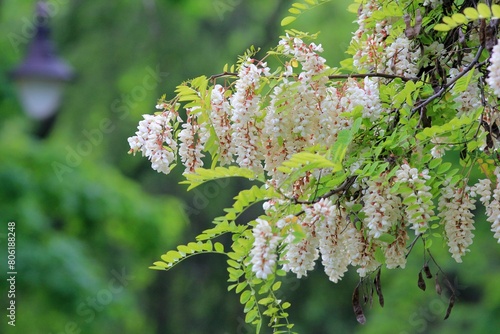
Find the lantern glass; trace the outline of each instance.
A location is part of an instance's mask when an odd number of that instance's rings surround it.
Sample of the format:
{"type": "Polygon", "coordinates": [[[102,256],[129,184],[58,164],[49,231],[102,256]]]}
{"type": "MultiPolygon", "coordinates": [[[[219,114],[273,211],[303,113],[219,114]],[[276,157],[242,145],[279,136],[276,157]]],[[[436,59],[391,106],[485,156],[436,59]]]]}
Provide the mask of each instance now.
{"type": "Polygon", "coordinates": [[[56,80],[37,78],[28,78],[26,77],[17,79],[17,88],[19,97],[25,111],[28,115],[34,119],[41,120],[47,119],[55,114],[61,102],[64,83],[60,80],[56,80]]]}

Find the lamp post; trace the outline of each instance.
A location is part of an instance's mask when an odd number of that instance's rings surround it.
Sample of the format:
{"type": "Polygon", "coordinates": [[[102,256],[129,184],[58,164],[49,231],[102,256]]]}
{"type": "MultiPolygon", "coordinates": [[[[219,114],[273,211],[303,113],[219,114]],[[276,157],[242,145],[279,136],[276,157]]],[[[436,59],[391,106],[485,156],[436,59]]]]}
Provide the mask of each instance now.
{"type": "Polygon", "coordinates": [[[49,15],[47,6],[44,1],[38,1],[36,11],[36,31],[34,37],[30,42],[26,56],[22,63],[11,72],[11,75],[16,84],[20,101],[26,113],[29,117],[42,123],[38,135],[40,137],[44,137],[48,134],[55,119],[57,110],[61,103],[64,84],[70,81],[74,76],[74,72],[71,67],[56,54],[54,45],[50,38],[50,29],[48,25],[48,21],[49,15]]]}

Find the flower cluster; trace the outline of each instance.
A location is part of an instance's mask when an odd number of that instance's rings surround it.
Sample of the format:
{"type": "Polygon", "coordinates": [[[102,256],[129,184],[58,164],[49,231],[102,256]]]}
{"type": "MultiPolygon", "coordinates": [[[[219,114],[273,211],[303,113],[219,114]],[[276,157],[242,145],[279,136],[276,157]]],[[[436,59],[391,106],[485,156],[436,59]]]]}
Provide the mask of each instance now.
{"type": "Polygon", "coordinates": [[[391,25],[385,20],[373,23],[372,17],[373,13],[382,9],[378,1],[370,0],[362,4],[358,13],[358,17],[357,22],[359,26],[352,39],[351,45],[356,45],[356,50],[353,56],[353,63],[356,68],[360,70],[373,71],[382,71],[384,67],[383,55],[383,51],[386,47],[386,39],[390,33],[391,25]]]}
{"type": "Polygon", "coordinates": [[[144,120],[139,122],[138,129],[135,136],[128,138],[130,149],[129,153],[135,153],[140,150],[142,155],[146,157],[151,161],[153,170],[167,174],[170,172],[170,166],[176,161],[177,143],[173,136],[174,123],[179,121],[177,113],[172,110],[167,110],[154,115],[143,115],[144,120]]]}
{"type": "Polygon", "coordinates": [[[399,196],[391,195],[389,186],[384,188],[381,181],[371,181],[367,181],[368,186],[364,191],[363,199],[364,205],[363,210],[366,216],[364,220],[365,225],[368,227],[370,236],[374,238],[379,238],[382,234],[386,233],[402,219],[401,205],[401,200],[399,196]]]}
{"type": "Polygon", "coordinates": [[[420,172],[415,168],[411,168],[408,163],[404,163],[396,173],[396,180],[412,190],[401,193],[405,206],[406,220],[411,226],[410,228],[414,229],[417,235],[427,231],[429,219],[434,216],[431,190],[430,186],[426,185],[426,181],[430,179],[427,169],[420,172]]]}
{"type": "Polygon", "coordinates": [[[232,143],[231,112],[229,103],[225,97],[226,89],[218,83],[213,88],[211,94],[211,111],[210,118],[212,121],[213,127],[218,139],[218,157],[221,165],[228,165],[232,163],[234,151],[234,147],[232,143]]]}
{"type": "Polygon", "coordinates": [[[265,63],[259,63],[255,65],[253,60],[250,59],[242,65],[238,74],[239,79],[235,82],[235,93],[230,97],[232,138],[231,144],[234,148],[236,159],[236,163],[241,167],[249,168],[253,170],[258,174],[263,170],[260,161],[263,159],[259,143],[260,143],[261,130],[257,125],[258,120],[261,116],[260,103],[260,94],[257,93],[261,83],[260,79],[261,75],[269,75],[269,69],[265,63]]]}
{"type": "Polygon", "coordinates": [[[274,271],[277,259],[276,249],[281,238],[277,235],[273,233],[272,228],[267,220],[257,218],[256,221],[256,225],[253,229],[254,243],[250,253],[252,266],[252,269],[255,273],[257,278],[264,279],[274,271]]]}
{"type": "Polygon", "coordinates": [[[474,221],[472,212],[475,208],[474,204],[475,200],[470,196],[470,187],[464,187],[464,188],[445,186],[442,191],[438,206],[439,212],[438,216],[442,218],[444,222],[446,236],[448,240],[449,251],[457,262],[462,262],[461,256],[464,256],[472,242],[474,226],[474,221]]]}
{"type": "Polygon", "coordinates": [[[403,34],[396,36],[392,42],[390,38],[392,26],[386,19],[374,22],[373,13],[382,9],[378,1],[370,0],[361,5],[358,15],[357,22],[359,26],[352,39],[351,44],[355,49],[353,57],[353,64],[358,70],[362,71],[377,72],[409,77],[415,77],[418,72],[417,64],[421,54],[420,49],[413,45],[412,41],[403,34]]]}
{"type": "Polygon", "coordinates": [[[488,68],[489,74],[486,80],[488,84],[493,90],[496,96],[500,98],[500,39],[493,49],[493,51],[490,60],[491,64],[488,68]]]}
{"type": "Polygon", "coordinates": [[[418,66],[417,68],[418,61],[421,55],[419,48],[413,46],[411,41],[404,35],[402,35],[397,37],[395,41],[389,45],[385,51],[385,68],[382,70],[386,73],[408,77],[415,77],[418,72],[418,66]]]}
{"type": "Polygon", "coordinates": [[[186,123],[182,123],[182,129],[179,134],[180,145],[178,153],[185,168],[185,173],[193,173],[197,167],[203,167],[203,162],[201,159],[205,156],[202,152],[204,145],[208,137],[205,123],[199,124],[194,109],[188,109],[187,110],[188,117],[186,123]]]}
{"type": "Polygon", "coordinates": [[[481,181],[481,190],[476,190],[477,193],[481,195],[480,201],[486,206],[487,221],[491,223],[491,230],[494,234],[494,236],[500,244],[500,168],[495,169],[495,175],[497,180],[495,189],[493,190],[492,199],[490,203],[491,195],[491,191],[489,188],[491,183],[488,183],[488,181],[481,181]]]}

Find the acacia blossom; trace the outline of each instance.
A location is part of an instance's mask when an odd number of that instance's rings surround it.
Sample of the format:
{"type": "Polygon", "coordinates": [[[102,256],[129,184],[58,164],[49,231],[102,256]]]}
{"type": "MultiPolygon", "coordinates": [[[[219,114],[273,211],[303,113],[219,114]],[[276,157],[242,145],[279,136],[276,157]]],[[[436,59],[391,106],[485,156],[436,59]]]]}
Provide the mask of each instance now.
{"type": "Polygon", "coordinates": [[[195,113],[195,109],[188,108],[187,110],[188,117],[186,123],[182,123],[182,129],[178,136],[180,143],[178,153],[185,168],[185,173],[193,173],[198,168],[203,166],[203,161],[201,160],[205,155],[201,152],[204,148],[204,144],[208,138],[208,135],[205,123],[199,124],[195,113]]]}
{"type": "Polygon", "coordinates": [[[346,253],[345,246],[346,241],[345,234],[342,233],[345,228],[345,220],[336,206],[332,204],[331,200],[327,199],[322,199],[311,207],[305,209],[307,218],[308,217],[315,221],[315,228],[316,236],[319,242],[319,249],[325,272],[332,282],[337,283],[343,276],[346,271],[349,264],[349,258],[346,253]]]}
{"type": "Polygon", "coordinates": [[[384,251],[386,267],[389,269],[393,269],[399,267],[404,269],[406,264],[406,242],[409,238],[407,233],[405,224],[402,223],[396,227],[396,240],[387,246],[384,251]]]}
{"type": "MultiPolygon", "coordinates": [[[[473,112],[478,109],[481,105],[481,99],[480,101],[481,94],[480,89],[477,84],[470,83],[467,87],[465,91],[458,93],[460,94],[453,99],[460,105],[457,109],[457,117],[461,116],[468,113],[473,112]]],[[[460,74],[461,70],[455,68],[451,68],[449,72],[450,80],[460,74]]],[[[478,77],[479,73],[475,68],[473,76],[478,77]]],[[[466,59],[467,60],[471,61],[470,56],[466,59]]]]}
{"type": "Polygon", "coordinates": [[[177,143],[172,137],[173,133],[173,123],[181,121],[176,112],[171,110],[167,110],[154,115],[143,114],[143,120],[139,122],[135,136],[128,138],[130,149],[129,153],[135,154],[137,151],[141,151],[142,155],[148,158],[151,162],[153,170],[166,174],[170,173],[170,166],[176,161],[177,143]]]}
{"type": "Polygon", "coordinates": [[[408,203],[405,206],[405,212],[406,220],[411,226],[410,228],[414,229],[417,235],[427,231],[429,219],[434,216],[432,198],[432,194],[430,193],[431,187],[425,184],[426,180],[431,179],[428,174],[428,170],[424,170],[420,173],[416,168],[412,168],[405,162],[396,173],[396,177],[397,181],[402,183],[411,188],[412,192],[405,192],[401,194],[404,203],[408,203]]]}
{"type": "Polygon", "coordinates": [[[497,180],[495,190],[494,188],[491,202],[489,202],[487,194],[483,194],[483,198],[484,200],[483,204],[485,204],[486,208],[487,221],[491,223],[491,230],[494,234],[494,236],[500,244],[500,168],[495,169],[495,173],[497,180]]]}
{"type": "Polygon", "coordinates": [[[231,112],[230,106],[225,96],[226,91],[224,87],[218,84],[213,87],[211,94],[211,114],[210,118],[215,132],[219,141],[218,152],[220,165],[228,165],[232,163],[234,151],[234,148],[231,144],[232,139],[231,116],[230,112],[231,112]]]}
{"type": "MultiPolygon", "coordinates": [[[[282,82],[273,89],[269,105],[267,106],[263,132],[265,136],[265,170],[277,177],[275,169],[293,154],[302,151],[306,146],[314,145],[317,141],[317,135],[322,126],[320,120],[322,114],[331,111],[322,107],[322,101],[326,99],[328,77],[320,75],[329,68],[325,64],[326,60],[317,53],[323,52],[321,46],[313,43],[307,44],[299,38],[293,38],[286,36],[279,43],[283,50],[283,54],[292,58],[300,64],[302,70],[294,81],[285,76],[282,82]]],[[[287,65],[286,76],[293,76],[292,66],[287,65]]]]}
{"type": "Polygon", "coordinates": [[[492,51],[490,59],[490,65],[488,68],[489,74],[486,80],[487,84],[493,89],[494,94],[498,97],[500,97],[500,40],[498,40],[492,51]]]}
{"type": "Polygon", "coordinates": [[[443,219],[445,227],[445,231],[448,241],[449,250],[455,260],[460,263],[462,261],[461,257],[465,255],[465,253],[469,251],[468,247],[472,244],[472,240],[474,236],[472,232],[475,229],[473,215],[471,211],[475,209],[474,200],[470,194],[470,187],[460,188],[447,185],[442,190],[438,206],[440,213],[437,215],[443,219]]]}
{"type": "Polygon", "coordinates": [[[346,240],[346,250],[351,265],[358,267],[357,272],[360,277],[364,277],[369,273],[375,270],[380,264],[375,258],[374,253],[375,249],[379,246],[378,242],[365,235],[363,229],[359,230],[351,223],[347,225],[344,231],[346,240]]]}
{"type": "Polygon", "coordinates": [[[400,196],[391,195],[389,187],[385,187],[382,185],[382,181],[371,181],[367,181],[368,186],[364,191],[363,198],[364,206],[362,210],[366,216],[364,220],[365,226],[367,226],[369,235],[375,238],[379,238],[382,234],[386,233],[401,220],[402,216],[400,208],[402,206],[400,196]]]}
{"type": "Polygon", "coordinates": [[[231,143],[236,155],[236,163],[241,167],[250,168],[257,174],[262,171],[261,161],[263,157],[260,139],[262,130],[257,120],[261,117],[260,102],[260,96],[257,92],[260,86],[260,79],[261,75],[269,75],[269,69],[265,63],[254,64],[254,60],[249,59],[242,65],[238,74],[238,79],[235,83],[235,93],[230,97],[232,129],[232,139],[231,143]]]}
{"type": "Polygon", "coordinates": [[[384,58],[386,59],[384,72],[390,74],[408,77],[415,77],[418,73],[418,66],[417,68],[418,61],[421,56],[420,48],[412,45],[412,41],[403,34],[397,37],[396,40],[387,47],[384,52],[385,53],[384,58]]]}
{"type": "Polygon", "coordinates": [[[257,224],[253,229],[254,242],[250,254],[252,266],[252,270],[255,274],[257,278],[266,279],[273,271],[275,267],[277,259],[276,249],[281,239],[281,237],[273,233],[272,229],[268,221],[257,218],[256,220],[257,224]]]}
{"type": "Polygon", "coordinates": [[[300,241],[296,242],[296,238],[293,234],[291,228],[283,243],[285,246],[280,256],[280,260],[284,262],[283,266],[283,270],[292,272],[296,274],[298,279],[303,276],[307,276],[307,272],[314,269],[316,259],[320,256],[318,251],[319,241],[315,234],[314,229],[311,222],[304,219],[304,220],[298,222],[302,230],[304,236],[300,241]]]}
{"type": "Polygon", "coordinates": [[[386,40],[392,26],[385,20],[379,21],[372,25],[369,24],[373,21],[372,17],[373,13],[382,9],[378,1],[370,0],[362,4],[358,12],[358,17],[357,22],[359,26],[352,39],[351,44],[357,49],[353,56],[353,64],[358,70],[372,72],[382,72],[385,66],[383,58],[383,51],[386,47],[386,40]]]}

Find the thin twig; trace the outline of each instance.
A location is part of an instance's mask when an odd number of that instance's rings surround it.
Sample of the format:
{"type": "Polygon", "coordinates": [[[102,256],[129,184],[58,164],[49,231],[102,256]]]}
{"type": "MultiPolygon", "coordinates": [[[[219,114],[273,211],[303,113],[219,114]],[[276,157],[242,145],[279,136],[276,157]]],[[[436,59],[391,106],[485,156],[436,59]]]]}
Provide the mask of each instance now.
{"type": "Polygon", "coordinates": [[[336,79],[361,78],[372,77],[376,77],[392,79],[396,79],[398,78],[403,80],[404,81],[418,81],[419,79],[420,78],[412,77],[408,77],[396,75],[381,73],[366,73],[364,74],[355,74],[335,75],[331,75],[327,77],[331,80],[336,79]]]}
{"type": "Polygon", "coordinates": [[[357,177],[358,176],[350,176],[338,187],[334,189],[331,190],[318,198],[315,199],[310,201],[303,201],[295,200],[294,203],[297,204],[313,204],[317,202],[321,199],[330,197],[334,195],[345,191],[349,189],[355,181],[357,177]]]}
{"type": "MultiPolygon", "coordinates": [[[[375,77],[391,79],[396,79],[398,78],[404,81],[418,81],[420,78],[412,77],[408,77],[397,75],[381,73],[374,72],[376,73],[366,73],[362,74],[358,73],[351,74],[347,74],[331,75],[327,77],[331,80],[340,79],[358,78],[375,77]]],[[[208,80],[212,81],[222,77],[237,77],[239,74],[232,72],[224,72],[223,73],[212,75],[208,80]]]]}
{"type": "Polygon", "coordinates": [[[413,109],[411,114],[413,115],[418,110],[423,108],[435,99],[442,96],[449,88],[453,85],[462,77],[475,67],[479,59],[484,48],[480,46],[476,55],[473,61],[461,72],[456,76],[450,80],[447,84],[443,85],[440,90],[425,100],[415,107],[413,109]]]}

